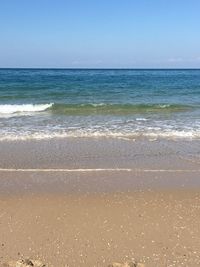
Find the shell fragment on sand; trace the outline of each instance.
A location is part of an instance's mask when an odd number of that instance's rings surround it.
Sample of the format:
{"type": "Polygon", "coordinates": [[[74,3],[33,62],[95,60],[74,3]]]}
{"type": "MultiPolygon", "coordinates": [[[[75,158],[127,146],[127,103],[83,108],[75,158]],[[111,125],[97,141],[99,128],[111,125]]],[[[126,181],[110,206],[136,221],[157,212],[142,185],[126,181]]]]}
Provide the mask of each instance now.
{"type": "MultiPolygon", "coordinates": [[[[20,260],[10,261],[6,263],[3,264],[2,267],[45,267],[46,265],[42,263],[42,262],[38,260],[26,259],[22,259],[20,260]]],[[[133,262],[117,263],[113,263],[107,266],[110,267],[145,267],[145,265],[141,263],[135,262],[137,261],[131,261],[133,262]]]]}
{"type": "Polygon", "coordinates": [[[45,267],[45,263],[44,265],[41,261],[37,260],[26,259],[22,259],[20,260],[10,261],[6,263],[3,264],[3,267],[45,267]]]}
{"type": "Polygon", "coordinates": [[[141,263],[135,262],[137,261],[131,261],[133,262],[118,263],[113,263],[107,266],[110,267],[145,267],[145,265],[141,263]]]}

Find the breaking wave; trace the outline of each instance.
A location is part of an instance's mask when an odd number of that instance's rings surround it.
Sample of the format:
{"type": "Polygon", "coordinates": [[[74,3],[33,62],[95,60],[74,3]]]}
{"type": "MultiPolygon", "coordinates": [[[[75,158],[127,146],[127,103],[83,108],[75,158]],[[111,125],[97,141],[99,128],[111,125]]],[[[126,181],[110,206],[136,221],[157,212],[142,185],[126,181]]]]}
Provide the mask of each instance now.
{"type": "Polygon", "coordinates": [[[6,104],[0,105],[0,115],[4,114],[5,115],[13,114],[17,113],[38,112],[44,111],[52,107],[53,105],[53,103],[49,103],[51,104],[30,104],[12,105],[6,104]]]}

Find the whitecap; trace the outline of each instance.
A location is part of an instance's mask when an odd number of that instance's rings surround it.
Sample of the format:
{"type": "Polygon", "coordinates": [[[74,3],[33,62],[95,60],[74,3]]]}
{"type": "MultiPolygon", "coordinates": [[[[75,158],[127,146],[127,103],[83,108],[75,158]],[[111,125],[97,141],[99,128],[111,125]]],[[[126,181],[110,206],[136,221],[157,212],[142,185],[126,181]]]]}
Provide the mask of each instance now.
{"type": "Polygon", "coordinates": [[[11,104],[6,104],[0,105],[0,115],[4,114],[7,115],[16,113],[37,112],[45,111],[47,109],[53,106],[53,103],[49,103],[51,104],[23,104],[19,105],[11,104]]]}

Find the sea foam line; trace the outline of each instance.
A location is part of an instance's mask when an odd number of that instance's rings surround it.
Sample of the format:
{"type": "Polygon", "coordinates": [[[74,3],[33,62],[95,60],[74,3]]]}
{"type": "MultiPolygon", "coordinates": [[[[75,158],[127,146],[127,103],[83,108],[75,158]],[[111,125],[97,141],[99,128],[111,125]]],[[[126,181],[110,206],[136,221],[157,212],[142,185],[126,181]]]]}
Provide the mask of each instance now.
{"type": "Polygon", "coordinates": [[[169,172],[167,173],[178,172],[200,172],[200,169],[191,169],[193,170],[185,169],[144,169],[140,169],[122,168],[105,168],[87,169],[50,169],[44,169],[34,168],[30,169],[6,168],[0,168],[0,172],[106,172],[104,171],[112,172],[169,172]]]}

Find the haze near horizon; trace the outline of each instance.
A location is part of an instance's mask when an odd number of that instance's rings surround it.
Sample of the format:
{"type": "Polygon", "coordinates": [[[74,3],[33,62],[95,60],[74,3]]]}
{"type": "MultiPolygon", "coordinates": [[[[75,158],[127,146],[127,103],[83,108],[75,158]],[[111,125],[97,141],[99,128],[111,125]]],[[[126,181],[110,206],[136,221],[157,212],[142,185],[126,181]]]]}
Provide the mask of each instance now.
{"type": "Polygon", "coordinates": [[[0,67],[39,68],[153,68],[200,68],[200,37],[197,33],[200,22],[199,12],[200,8],[200,2],[196,0],[178,0],[174,1],[154,0],[150,2],[146,0],[136,1],[127,0],[122,2],[118,0],[103,1],[82,0],[34,1],[22,1],[2,0],[0,4],[0,29],[1,33],[0,52],[0,67]]]}

